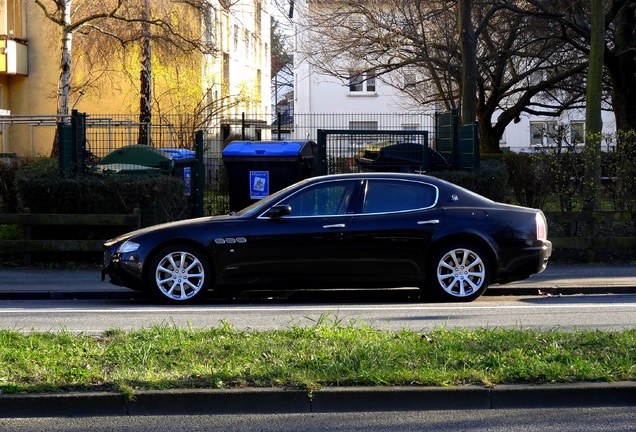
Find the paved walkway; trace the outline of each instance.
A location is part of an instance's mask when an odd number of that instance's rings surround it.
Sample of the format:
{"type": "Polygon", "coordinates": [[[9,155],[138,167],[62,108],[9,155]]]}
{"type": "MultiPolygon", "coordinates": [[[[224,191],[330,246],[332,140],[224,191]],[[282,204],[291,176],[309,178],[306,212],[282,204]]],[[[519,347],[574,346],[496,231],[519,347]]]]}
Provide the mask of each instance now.
{"type": "MultiPolygon", "coordinates": [[[[493,285],[486,291],[486,295],[504,295],[571,294],[636,293],[636,266],[623,265],[619,266],[599,265],[549,265],[545,272],[534,275],[526,280],[503,285],[493,285]]],[[[51,270],[32,268],[19,268],[15,269],[1,268],[0,273],[0,299],[16,299],[117,298],[128,298],[139,294],[125,288],[115,286],[106,281],[101,282],[100,270],[51,270]]]]}

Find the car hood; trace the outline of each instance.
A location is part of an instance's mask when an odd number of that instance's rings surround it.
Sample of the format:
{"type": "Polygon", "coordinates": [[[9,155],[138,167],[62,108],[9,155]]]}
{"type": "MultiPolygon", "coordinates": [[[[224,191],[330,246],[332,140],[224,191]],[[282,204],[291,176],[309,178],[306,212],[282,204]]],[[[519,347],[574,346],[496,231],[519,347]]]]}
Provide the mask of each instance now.
{"type": "Polygon", "coordinates": [[[105,242],[105,246],[109,246],[121,242],[149,233],[154,233],[178,228],[184,226],[188,226],[192,227],[203,224],[208,224],[212,222],[221,222],[237,218],[240,216],[232,215],[224,215],[220,216],[211,216],[164,223],[147,227],[122,234],[105,242]]]}

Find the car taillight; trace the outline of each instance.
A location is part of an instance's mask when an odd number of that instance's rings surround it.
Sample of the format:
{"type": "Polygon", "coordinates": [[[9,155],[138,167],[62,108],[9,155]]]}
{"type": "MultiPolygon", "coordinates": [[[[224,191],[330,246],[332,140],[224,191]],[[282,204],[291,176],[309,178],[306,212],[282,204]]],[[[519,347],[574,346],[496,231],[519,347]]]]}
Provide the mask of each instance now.
{"type": "Polygon", "coordinates": [[[536,229],[537,239],[543,241],[547,240],[547,226],[546,221],[544,216],[541,212],[537,212],[535,217],[536,221],[536,229]]]}

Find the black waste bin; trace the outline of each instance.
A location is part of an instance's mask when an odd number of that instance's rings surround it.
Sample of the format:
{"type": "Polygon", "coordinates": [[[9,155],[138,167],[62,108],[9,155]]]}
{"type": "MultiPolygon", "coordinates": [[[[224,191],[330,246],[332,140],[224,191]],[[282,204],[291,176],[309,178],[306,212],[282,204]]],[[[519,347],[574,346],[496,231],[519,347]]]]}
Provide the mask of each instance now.
{"type": "Polygon", "coordinates": [[[299,181],[315,175],[315,165],[316,143],[312,141],[232,141],[223,151],[223,161],[228,173],[228,180],[230,204],[230,209],[234,211],[247,207],[256,201],[299,181]]]}

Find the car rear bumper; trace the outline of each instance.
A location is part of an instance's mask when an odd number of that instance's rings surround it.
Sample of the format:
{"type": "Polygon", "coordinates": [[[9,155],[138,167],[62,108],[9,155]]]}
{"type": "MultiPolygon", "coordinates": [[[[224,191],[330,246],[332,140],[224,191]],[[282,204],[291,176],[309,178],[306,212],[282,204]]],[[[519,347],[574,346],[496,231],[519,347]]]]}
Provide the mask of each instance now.
{"type": "Polygon", "coordinates": [[[546,268],[552,253],[552,243],[549,241],[541,241],[540,243],[523,249],[516,254],[514,258],[506,262],[505,266],[500,268],[497,276],[493,283],[507,283],[527,279],[530,275],[543,272],[546,268]]]}

